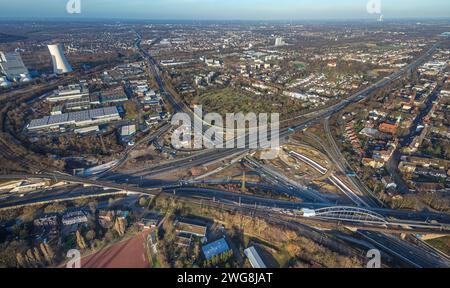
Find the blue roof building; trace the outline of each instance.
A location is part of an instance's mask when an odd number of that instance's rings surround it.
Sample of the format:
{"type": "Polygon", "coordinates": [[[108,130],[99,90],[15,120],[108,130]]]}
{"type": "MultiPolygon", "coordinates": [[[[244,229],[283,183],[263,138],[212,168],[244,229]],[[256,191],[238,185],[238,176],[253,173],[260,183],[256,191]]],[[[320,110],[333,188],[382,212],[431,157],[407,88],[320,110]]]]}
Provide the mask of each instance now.
{"type": "Polygon", "coordinates": [[[226,252],[230,250],[228,244],[224,238],[221,239],[216,241],[208,244],[202,247],[202,250],[204,254],[206,259],[209,260],[215,256],[226,252]]]}

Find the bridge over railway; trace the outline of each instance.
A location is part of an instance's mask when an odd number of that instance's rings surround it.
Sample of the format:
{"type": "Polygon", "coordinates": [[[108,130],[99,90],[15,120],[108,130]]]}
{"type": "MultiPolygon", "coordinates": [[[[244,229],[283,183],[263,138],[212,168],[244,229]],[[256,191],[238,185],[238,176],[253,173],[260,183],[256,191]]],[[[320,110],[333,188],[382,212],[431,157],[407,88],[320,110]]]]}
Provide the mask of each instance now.
{"type": "Polygon", "coordinates": [[[347,223],[351,226],[356,225],[354,226],[369,227],[367,226],[383,227],[386,229],[405,229],[413,231],[425,229],[429,231],[433,230],[447,233],[450,229],[450,224],[446,223],[441,223],[436,221],[428,222],[430,221],[416,219],[414,220],[400,219],[396,217],[387,217],[372,210],[359,207],[343,206],[332,206],[328,207],[324,207],[314,210],[306,209],[302,209],[303,213],[303,217],[313,220],[324,221],[328,221],[342,223],[347,223]]]}
{"type": "Polygon", "coordinates": [[[358,207],[340,206],[335,206],[331,207],[321,208],[313,211],[311,218],[317,218],[329,220],[348,222],[354,222],[366,224],[374,224],[385,225],[389,223],[384,216],[370,210],[358,207]]]}

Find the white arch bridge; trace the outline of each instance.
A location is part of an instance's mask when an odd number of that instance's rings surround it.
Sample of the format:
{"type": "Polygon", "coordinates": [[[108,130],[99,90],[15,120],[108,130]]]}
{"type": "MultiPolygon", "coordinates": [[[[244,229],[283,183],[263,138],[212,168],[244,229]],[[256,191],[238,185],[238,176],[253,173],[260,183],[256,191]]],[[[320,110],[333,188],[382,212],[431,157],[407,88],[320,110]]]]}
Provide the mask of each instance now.
{"type": "Polygon", "coordinates": [[[362,223],[369,224],[377,224],[382,225],[389,224],[385,217],[379,214],[369,210],[363,208],[355,207],[340,206],[331,207],[323,208],[315,210],[311,210],[307,213],[303,212],[305,217],[314,218],[337,221],[362,223]]]}

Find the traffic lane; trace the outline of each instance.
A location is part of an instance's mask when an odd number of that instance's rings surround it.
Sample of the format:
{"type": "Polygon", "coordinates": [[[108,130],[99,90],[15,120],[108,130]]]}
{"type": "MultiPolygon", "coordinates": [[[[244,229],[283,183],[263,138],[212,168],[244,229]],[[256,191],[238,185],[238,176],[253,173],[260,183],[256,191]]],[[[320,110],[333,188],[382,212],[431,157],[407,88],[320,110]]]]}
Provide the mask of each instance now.
{"type": "Polygon", "coordinates": [[[71,194],[62,192],[55,194],[48,194],[48,193],[40,195],[34,195],[31,197],[17,197],[1,203],[0,208],[7,208],[17,206],[32,205],[38,203],[50,202],[61,201],[65,201],[76,198],[87,197],[99,197],[103,195],[109,194],[113,195],[114,194],[123,194],[123,192],[116,190],[93,190],[89,191],[83,191],[71,194]]]}
{"type": "MultiPolygon", "coordinates": [[[[400,239],[377,232],[361,231],[359,232],[364,235],[368,238],[374,240],[376,246],[378,243],[378,247],[389,251],[386,252],[390,254],[389,250],[395,251],[397,253],[401,256],[403,261],[409,261],[409,266],[424,268],[446,268],[450,267],[448,262],[442,259],[428,253],[419,247],[408,242],[400,239]]],[[[399,257],[398,255],[393,255],[399,257]]]]}
{"type": "MultiPolygon", "coordinates": [[[[383,216],[397,219],[414,220],[425,222],[429,222],[436,221],[442,224],[450,223],[450,215],[443,213],[427,212],[429,211],[419,212],[399,210],[381,209],[376,209],[372,208],[370,210],[383,215],[383,216]]],[[[307,205],[306,203],[300,204],[287,201],[277,201],[277,205],[284,207],[294,209],[307,208],[316,209],[314,208],[332,207],[337,205],[334,203],[311,204],[307,205]]],[[[111,188],[108,190],[101,190],[103,193],[117,189],[137,192],[145,194],[154,195],[151,190],[153,188],[144,188],[128,187],[118,186],[121,188],[111,188]]],[[[226,192],[210,189],[200,193],[207,196],[211,196],[215,193],[221,193],[221,195],[236,199],[236,193],[226,192]]],[[[53,176],[39,175],[25,175],[12,175],[2,176],[6,179],[20,179],[30,177],[47,178],[52,180],[53,176]]],[[[102,182],[97,182],[75,177],[61,176],[57,176],[67,181],[85,181],[90,184],[94,185],[96,184],[102,186],[102,182]]],[[[274,200],[255,197],[251,201],[259,203],[267,203],[272,206],[274,200]]],[[[53,195],[44,195],[50,197],[56,195],[47,190],[39,193],[50,193],[53,195]]],[[[40,198],[38,193],[29,195],[36,195],[36,198],[40,198]]],[[[197,188],[191,188],[197,191],[202,191],[197,188]]],[[[63,191],[57,194],[62,194],[65,192],[63,191]]],[[[108,186],[113,186],[115,185],[108,184],[108,186]]]]}

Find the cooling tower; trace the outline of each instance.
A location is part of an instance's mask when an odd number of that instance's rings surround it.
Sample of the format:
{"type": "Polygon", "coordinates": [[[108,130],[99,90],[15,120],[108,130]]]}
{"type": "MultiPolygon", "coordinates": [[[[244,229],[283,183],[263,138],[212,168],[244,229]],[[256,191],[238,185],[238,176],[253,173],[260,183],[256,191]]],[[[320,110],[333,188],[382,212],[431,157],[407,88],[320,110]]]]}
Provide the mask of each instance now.
{"type": "Polygon", "coordinates": [[[72,72],[73,70],[69,63],[68,62],[64,54],[64,45],[62,44],[54,44],[52,45],[48,45],[49,50],[52,57],[53,66],[55,75],[56,74],[62,74],[72,72]]]}

